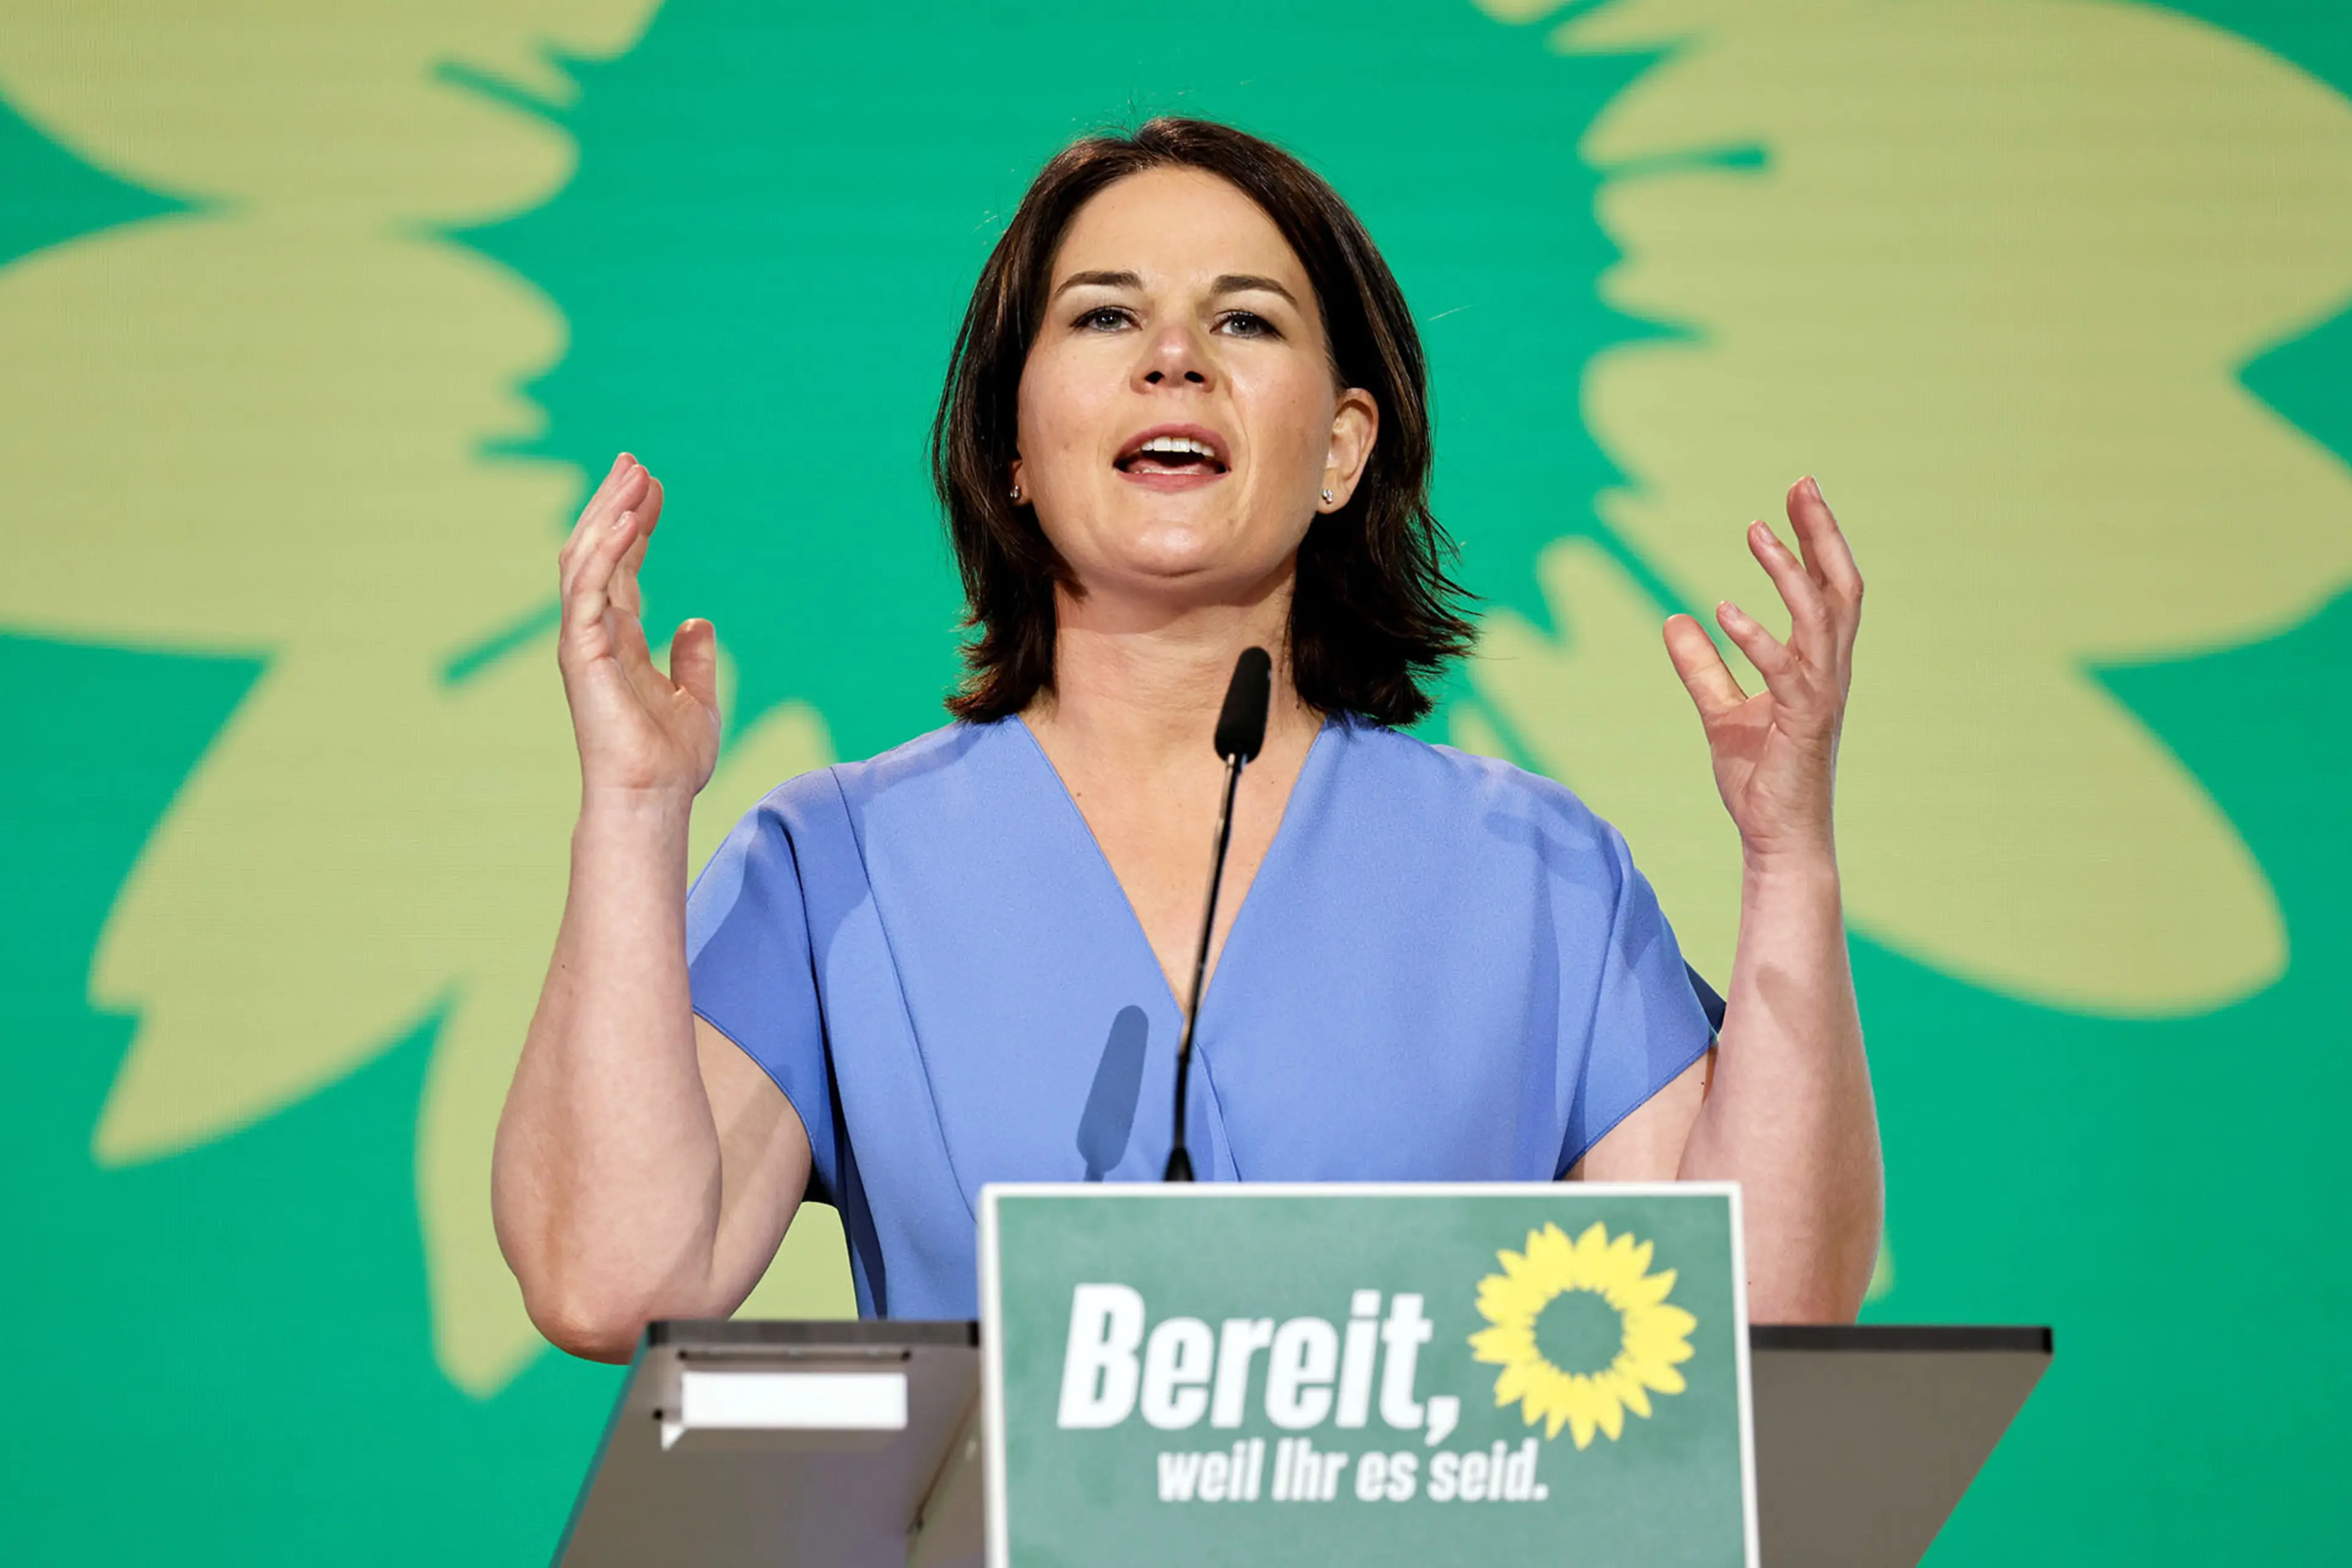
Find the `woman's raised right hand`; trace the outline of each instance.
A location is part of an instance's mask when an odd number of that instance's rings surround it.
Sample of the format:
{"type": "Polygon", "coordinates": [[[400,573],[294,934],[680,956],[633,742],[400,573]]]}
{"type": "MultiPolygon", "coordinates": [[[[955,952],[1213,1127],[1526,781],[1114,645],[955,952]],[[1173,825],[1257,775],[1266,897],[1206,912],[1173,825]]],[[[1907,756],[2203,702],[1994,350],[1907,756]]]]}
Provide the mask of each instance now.
{"type": "Polygon", "coordinates": [[[690,800],[711,775],[719,748],[721,721],[716,696],[716,631],[708,620],[689,619],[679,626],[671,643],[667,676],[652,661],[640,618],[642,603],[637,574],[662,507],[662,486],[630,454],[623,452],[583,510],[559,556],[562,611],[558,654],[587,795],[690,800]]]}

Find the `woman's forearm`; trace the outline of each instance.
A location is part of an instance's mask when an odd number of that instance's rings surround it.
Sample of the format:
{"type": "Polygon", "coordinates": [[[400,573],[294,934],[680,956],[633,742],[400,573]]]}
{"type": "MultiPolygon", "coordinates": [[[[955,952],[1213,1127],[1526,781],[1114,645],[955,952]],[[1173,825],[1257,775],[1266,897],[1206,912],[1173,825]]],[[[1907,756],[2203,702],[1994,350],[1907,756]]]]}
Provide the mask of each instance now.
{"type": "Polygon", "coordinates": [[[1681,1174],[1686,1178],[1736,1179],[1742,1184],[1750,1315],[1759,1321],[1843,1321],[1856,1315],[1875,1260],[1883,1212],[1883,1175],[1874,1106],[1847,951],[1835,856],[1824,849],[1748,865],[1744,879],[1739,932],[1714,1079],[1686,1147],[1681,1174]]]}
{"type": "Polygon", "coordinates": [[[555,951],[499,1126],[493,1200],[501,1242],[541,1331],[576,1353],[625,1355],[640,1324],[651,1317],[705,1313],[721,1192],[719,1140],[697,1059],[683,931],[690,796],[589,794],[573,833],[570,887],[555,951]]]}

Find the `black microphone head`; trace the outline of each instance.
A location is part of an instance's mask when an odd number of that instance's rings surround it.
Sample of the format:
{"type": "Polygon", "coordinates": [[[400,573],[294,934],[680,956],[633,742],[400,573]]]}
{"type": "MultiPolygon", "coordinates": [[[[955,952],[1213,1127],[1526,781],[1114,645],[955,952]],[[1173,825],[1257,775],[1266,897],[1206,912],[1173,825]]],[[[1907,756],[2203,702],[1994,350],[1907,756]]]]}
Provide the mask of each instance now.
{"type": "Polygon", "coordinates": [[[1254,761],[1263,746],[1269,711],[1272,660],[1265,648],[1251,646],[1240,653],[1224,699],[1215,733],[1215,748],[1221,758],[1254,761]]]}

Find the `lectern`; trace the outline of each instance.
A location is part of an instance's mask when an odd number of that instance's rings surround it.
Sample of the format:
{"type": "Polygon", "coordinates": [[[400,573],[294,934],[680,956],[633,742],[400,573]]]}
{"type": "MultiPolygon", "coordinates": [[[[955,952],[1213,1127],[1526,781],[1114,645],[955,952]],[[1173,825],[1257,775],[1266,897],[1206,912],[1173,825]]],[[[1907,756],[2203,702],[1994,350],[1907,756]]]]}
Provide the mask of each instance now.
{"type": "MultiPolygon", "coordinates": [[[[975,1323],[824,1322],[656,1322],[643,1340],[555,1556],[558,1568],[620,1568],[657,1563],[718,1568],[811,1564],[833,1568],[961,1568],[981,1563],[984,1536],[979,1331],[975,1323]]],[[[1754,1446],[1762,1560],[1775,1568],[1906,1568],[1917,1563],[2043,1373],[2053,1351],[2048,1328],[1863,1326],[1751,1328],[1754,1446]]]]}

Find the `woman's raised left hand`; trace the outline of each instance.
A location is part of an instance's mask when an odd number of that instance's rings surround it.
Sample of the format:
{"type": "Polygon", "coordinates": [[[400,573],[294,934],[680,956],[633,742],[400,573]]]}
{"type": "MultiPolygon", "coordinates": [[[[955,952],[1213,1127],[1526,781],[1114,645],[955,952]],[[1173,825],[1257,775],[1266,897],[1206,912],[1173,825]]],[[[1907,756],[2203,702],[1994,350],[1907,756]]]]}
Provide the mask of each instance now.
{"type": "Polygon", "coordinates": [[[1834,771],[1864,586],[1851,551],[1815,481],[1809,477],[1790,487],[1785,505],[1801,557],[1761,521],[1750,524],[1747,542],[1789,610],[1792,630],[1785,642],[1728,600],[1717,608],[1717,623],[1764,679],[1765,690],[1747,695],[1702,627],[1689,615],[1673,616],[1664,626],[1667,650],[1702,719],[1719,794],[1737,826],[1749,868],[1810,858],[1834,860],[1832,816],[1834,771]]]}

